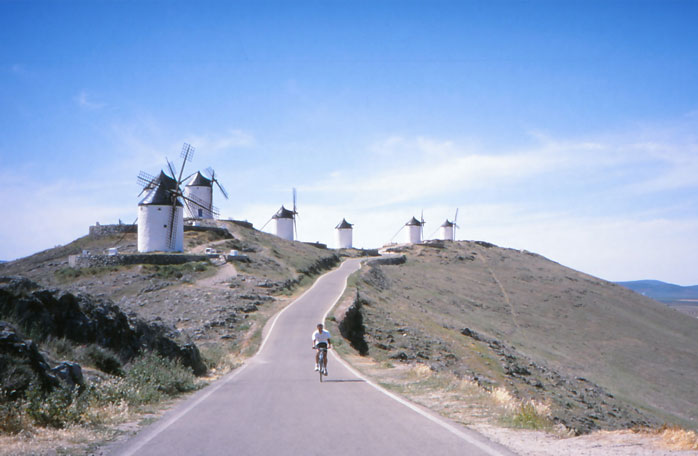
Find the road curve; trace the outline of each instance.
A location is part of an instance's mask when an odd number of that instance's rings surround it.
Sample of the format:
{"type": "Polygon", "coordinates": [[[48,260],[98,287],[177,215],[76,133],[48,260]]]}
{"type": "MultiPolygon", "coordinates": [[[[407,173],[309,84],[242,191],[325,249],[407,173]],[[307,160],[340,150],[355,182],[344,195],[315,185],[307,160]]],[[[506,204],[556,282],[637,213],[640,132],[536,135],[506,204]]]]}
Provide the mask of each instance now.
{"type": "Polygon", "coordinates": [[[337,455],[427,455],[510,456],[514,453],[461,426],[446,421],[427,411],[389,396],[331,357],[328,366],[329,376],[321,384],[314,369],[314,354],[311,348],[311,335],[317,323],[342,294],[348,276],[360,267],[360,259],[349,259],[337,269],[322,276],[312,287],[277,316],[259,352],[242,367],[182,402],[158,421],[145,428],[134,437],[109,449],[109,453],[121,456],[144,455],[337,455]]]}

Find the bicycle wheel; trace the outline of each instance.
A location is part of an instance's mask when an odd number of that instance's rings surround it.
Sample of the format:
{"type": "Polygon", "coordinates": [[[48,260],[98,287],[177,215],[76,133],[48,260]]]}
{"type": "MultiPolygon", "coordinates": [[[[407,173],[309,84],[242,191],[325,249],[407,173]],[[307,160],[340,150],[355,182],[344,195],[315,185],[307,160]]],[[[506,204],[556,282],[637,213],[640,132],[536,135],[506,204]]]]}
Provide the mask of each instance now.
{"type": "Polygon", "coordinates": [[[319,365],[320,369],[319,370],[320,382],[323,382],[323,374],[324,364],[325,354],[324,350],[320,350],[319,357],[319,365]]]}

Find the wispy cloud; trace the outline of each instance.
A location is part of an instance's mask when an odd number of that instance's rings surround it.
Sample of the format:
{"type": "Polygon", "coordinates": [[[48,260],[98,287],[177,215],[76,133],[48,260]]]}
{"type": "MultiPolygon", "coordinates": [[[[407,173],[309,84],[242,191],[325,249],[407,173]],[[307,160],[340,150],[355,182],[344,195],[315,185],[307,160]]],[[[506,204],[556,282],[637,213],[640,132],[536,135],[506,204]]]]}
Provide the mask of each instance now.
{"type": "Polygon", "coordinates": [[[189,141],[199,150],[204,150],[211,153],[216,153],[233,149],[254,147],[257,141],[253,135],[240,129],[231,129],[221,134],[196,134],[190,135],[189,141]]]}
{"type": "Polygon", "coordinates": [[[77,94],[74,99],[78,106],[83,109],[88,110],[98,110],[106,107],[106,104],[101,102],[95,101],[94,96],[89,93],[84,89],[77,94]]]}

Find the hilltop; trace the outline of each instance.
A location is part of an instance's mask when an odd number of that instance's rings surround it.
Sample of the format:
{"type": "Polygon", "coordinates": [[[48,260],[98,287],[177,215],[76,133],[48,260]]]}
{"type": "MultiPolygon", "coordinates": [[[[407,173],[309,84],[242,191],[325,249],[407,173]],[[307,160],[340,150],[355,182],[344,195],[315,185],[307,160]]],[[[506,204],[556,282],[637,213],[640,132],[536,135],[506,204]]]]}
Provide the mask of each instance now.
{"type": "Polygon", "coordinates": [[[215,345],[222,340],[228,345],[242,344],[261,330],[260,326],[268,315],[282,306],[297,286],[308,284],[313,276],[340,263],[336,252],[299,242],[290,242],[257,230],[248,225],[227,221],[210,222],[212,230],[186,231],[183,250],[191,254],[203,254],[208,247],[223,252],[237,250],[246,261],[224,262],[215,257],[210,260],[190,262],[178,265],[151,265],[145,264],[73,268],[69,266],[68,257],[86,251],[101,253],[111,247],[117,247],[121,255],[136,254],[136,232],[107,234],[103,236],[86,235],[66,245],[42,251],[30,256],[0,265],[0,276],[11,275],[26,277],[45,287],[56,287],[67,292],[84,293],[112,300],[126,313],[150,321],[157,321],[178,331],[183,338],[193,340],[199,345],[215,345]],[[260,319],[255,315],[263,310],[260,319]]]}
{"type": "MultiPolygon", "coordinates": [[[[698,346],[698,321],[618,285],[569,269],[534,253],[497,247],[485,242],[462,242],[394,248],[404,261],[372,261],[353,278],[342,309],[335,313],[339,328],[356,350],[376,362],[385,382],[407,395],[417,389],[394,380],[402,366],[425,366],[430,374],[423,378],[417,375],[426,392],[413,398],[457,418],[469,406],[460,401],[449,401],[429,386],[444,373],[493,393],[505,389],[518,400],[547,406],[552,424],[561,424],[577,433],[673,423],[693,429],[698,428],[698,346]]],[[[467,423],[474,418],[465,414],[467,423]]]]}
{"type": "Polygon", "coordinates": [[[321,273],[339,264],[340,255],[319,245],[292,242],[255,230],[250,224],[220,220],[185,232],[185,254],[136,254],[136,230],[114,233],[107,229],[94,231],[64,246],[49,249],[15,261],[0,264],[0,445],[0,454],[49,454],[53,448],[64,446],[74,449],[133,430],[144,414],[156,413],[169,398],[201,387],[209,380],[224,374],[256,351],[265,322],[321,273]],[[239,255],[231,257],[204,254],[208,248],[227,253],[235,249],[239,255]],[[115,259],[101,253],[118,246],[119,254],[115,259]],[[71,267],[71,255],[77,255],[81,267],[71,267]],[[23,440],[24,434],[41,436],[23,440]],[[83,394],[74,395],[76,385],[83,394]],[[74,431],[53,430],[68,427],[74,431]]]}

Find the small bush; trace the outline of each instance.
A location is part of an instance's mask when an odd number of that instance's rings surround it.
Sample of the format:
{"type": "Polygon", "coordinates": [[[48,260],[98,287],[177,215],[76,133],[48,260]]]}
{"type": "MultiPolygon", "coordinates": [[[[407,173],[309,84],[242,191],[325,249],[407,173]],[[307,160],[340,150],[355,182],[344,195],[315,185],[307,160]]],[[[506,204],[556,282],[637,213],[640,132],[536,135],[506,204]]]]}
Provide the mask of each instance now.
{"type": "Polygon", "coordinates": [[[75,279],[82,275],[81,269],[74,268],[70,267],[66,267],[59,269],[55,272],[55,276],[60,280],[65,281],[75,279]]]}
{"type": "Polygon", "coordinates": [[[5,394],[1,394],[0,401],[0,434],[16,434],[27,428],[28,426],[26,415],[22,409],[22,403],[19,401],[6,401],[1,398],[7,395],[5,394]]]}
{"type": "Polygon", "coordinates": [[[49,336],[42,342],[42,349],[50,353],[53,358],[68,359],[74,359],[75,357],[74,351],[75,347],[74,343],[65,338],[56,338],[49,336]]]}
{"type": "Polygon", "coordinates": [[[525,402],[520,404],[511,418],[511,424],[515,427],[525,429],[542,430],[549,429],[552,423],[547,416],[541,414],[533,403],[529,402],[525,402]]]}
{"type": "Polygon", "coordinates": [[[124,375],[122,364],[116,355],[112,351],[96,345],[88,345],[83,352],[81,358],[86,364],[90,364],[103,372],[113,375],[120,376],[124,375]]]}
{"type": "Polygon", "coordinates": [[[81,423],[87,409],[88,403],[87,398],[80,394],[78,390],[65,387],[56,388],[52,391],[46,392],[34,384],[27,392],[26,411],[27,414],[37,425],[58,428],[63,428],[70,425],[81,423]]]}
{"type": "Polygon", "coordinates": [[[179,362],[164,358],[152,352],[141,356],[132,363],[126,374],[126,382],[142,395],[146,402],[151,402],[163,395],[172,396],[197,389],[194,375],[191,369],[183,366],[179,362]]]}

